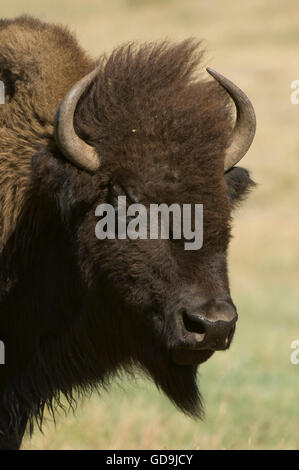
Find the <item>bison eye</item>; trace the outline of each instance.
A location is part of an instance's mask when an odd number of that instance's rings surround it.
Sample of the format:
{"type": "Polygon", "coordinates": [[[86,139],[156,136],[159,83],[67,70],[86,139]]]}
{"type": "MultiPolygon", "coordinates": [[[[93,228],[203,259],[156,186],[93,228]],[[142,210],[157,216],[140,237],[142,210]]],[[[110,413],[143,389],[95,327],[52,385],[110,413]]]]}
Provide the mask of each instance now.
{"type": "Polygon", "coordinates": [[[124,190],[123,190],[121,186],[114,184],[112,185],[110,185],[108,195],[108,203],[114,206],[115,209],[117,209],[118,205],[118,197],[120,196],[124,196],[126,195],[124,190]]]}
{"type": "MultiPolygon", "coordinates": [[[[120,211],[127,214],[128,206],[136,202],[128,192],[128,191],[124,189],[121,185],[117,184],[110,185],[108,196],[108,203],[112,205],[114,208],[116,216],[117,217],[120,211]]],[[[128,221],[135,218],[135,217],[127,215],[126,217],[128,221]]]]}
{"type": "Polygon", "coordinates": [[[126,189],[123,185],[116,183],[110,185],[108,195],[108,203],[112,204],[117,210],[118,200],[120,196],[126,197],[126,201],[127,205],[133,204],[134,203],[138,203],[138,201],[136,197],[134,197],[133,191],[127,188],[126,189]]]}

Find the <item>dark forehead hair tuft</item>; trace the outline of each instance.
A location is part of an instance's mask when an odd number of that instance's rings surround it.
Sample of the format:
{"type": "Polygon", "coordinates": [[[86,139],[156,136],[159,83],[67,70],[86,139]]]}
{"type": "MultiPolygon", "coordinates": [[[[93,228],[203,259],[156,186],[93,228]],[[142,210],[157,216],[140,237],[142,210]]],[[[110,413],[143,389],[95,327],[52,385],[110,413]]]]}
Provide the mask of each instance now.
{"type": "Polygon", "coordinates": [[[131,43],[115,49],[109,57],[105,56],[100,59],[100,72],[79,102],[75,118],[76,129],[81,137],[97,148],[98,152],[111,164],[115,158],[118,162],[133,161],[135,168],[149,158],[171,158],[172,162],[188,166],[196,156],[197,163],[205,172],[210,171],[212,159],[213,171],[223,171],[223,153],[229,143],[232,127],[231,103],[227,93],[213,80],[203,80],[199,73],[204,51],[199,42],[193,39],[188,39],[179,43],[172,43],[165,41],[161,43],[149,43],[138,45],[131,43]]]}

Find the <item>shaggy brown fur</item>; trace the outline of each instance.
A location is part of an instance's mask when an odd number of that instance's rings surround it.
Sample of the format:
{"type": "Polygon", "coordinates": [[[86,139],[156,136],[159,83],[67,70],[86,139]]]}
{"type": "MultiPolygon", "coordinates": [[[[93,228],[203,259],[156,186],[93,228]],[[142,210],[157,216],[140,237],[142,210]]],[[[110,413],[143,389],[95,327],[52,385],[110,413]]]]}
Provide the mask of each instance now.
{"type": "Polygon", "coordinates": [[[32,155],[40,148],[47,145],[53,138],[53,121],[59,102],[73,83],[87,73],[94,67],[94,63],[81,49],[72,35],[64,28],[44,23],[29,17],[21,17],[15,20],[1,20],[0,25],[0,79],[5,83],[6,93],[6,103],[0,107],[0,212],[1,216],[0,235],[0,251],[13,230],[21,210],[30,191],[32,171],[31,166],[32,155]]]}
{"type": "Polygon", "coordinates": [[[140,366],[179,408],[193,416],[201,413],[200,396],[196,383],[196,366],[210,356],[212,351],[189,351],[190,365],[181,366],[172,361],[172,352],[177,346],[178,312],[200,297],[230,299],[226,263],[227,248],[230,237],[231,210],[253,183],[245,169],[235,168],[223,176],[224,153],[229,144],[232,127],[231,107],[228,96],[216,82],[199,80],[197,68],[203,55],[196,41],[189,40],[176,44],[127,45],[117,49],[108,57],[100,57],[101,70],[79,102],[75,116],[75,126],[78,134],[96,149],[102,160],[101,168],[92,176],[67,162],[56,146],[53,134],[54,117],[59,102],[71,85],[94,68],[95,64],[80,48],[67,30],[26,17],[0,22],[0,77],[6,84],[7,102],[0,109],[0,210],[1,220],[0,243],[0,337],[6,344],[7,363],[1,370],[0,391],[0,448],[15,448],[19,446],[27,422],[36,419],[41,426],[45,405],[53,411],[62,392],[72,404],[75,392],[84,393],[99,385],[104,387],[119,370],[140,366]],[[96,206],[103,202],[114,203],[117,195],[133,195],[140,203],[202,203],[204,207],[204,247],[197,252],[184,252],[181,240],[98,241],[94,235],[96,206]]]}

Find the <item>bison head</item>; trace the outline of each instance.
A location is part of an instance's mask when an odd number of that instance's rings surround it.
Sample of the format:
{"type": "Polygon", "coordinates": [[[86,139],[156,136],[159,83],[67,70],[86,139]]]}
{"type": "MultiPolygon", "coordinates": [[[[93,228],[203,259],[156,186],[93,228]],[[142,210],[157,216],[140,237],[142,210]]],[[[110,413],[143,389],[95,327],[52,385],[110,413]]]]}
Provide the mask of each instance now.
{"type": "Polygon", "coordinates": [[[80,314],[81,329],[87,331],[97,355],[95,367],[99,379],[105,368],[109,372],[136,365],[146,371],[175,404],[189,414],[201,414],[200,396],[196,383],[197,366],[210,358],[215,351],[229,349],[235,330],[237,312],[230,295],[227,271],[227,251],[229,242],[232,209],[253,184],[246,170],[235,166],[248,150],[255,134],[255,118],[252,106],[245,94],[233,83],[211,69],[207,69],[216,81],[195,80],[194,71],[202,56],[193,40],[178,44],[146,45],[135,49],[132,45],[118,49],[71,89],[60,104],[56,117],[55,132],[57,148],[53,146],[51,158],[41,158],[47,173],[42,180],[49,193],[55,195],[61,215],[69,228],[81,277],[86,288],[85,308],[80,314]],[[184,250],[184,236],[180,239],[108,239],[98,240],[95,235],[96,208],[99,204],[108,203],[117,209],[118,196],[125,196],[128,204],[139,203],[149,208],[151,204],[203,204],[203,244],[200,250],[184,250]],[[232,102],[236,109],[236,118],[232,118],[232,102]]]}

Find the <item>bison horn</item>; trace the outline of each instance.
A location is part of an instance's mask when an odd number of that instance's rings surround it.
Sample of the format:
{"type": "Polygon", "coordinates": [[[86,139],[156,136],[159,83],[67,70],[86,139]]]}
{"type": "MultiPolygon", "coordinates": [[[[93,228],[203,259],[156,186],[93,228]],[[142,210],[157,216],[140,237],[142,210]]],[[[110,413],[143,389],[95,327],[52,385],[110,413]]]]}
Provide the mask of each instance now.
{"type": "Polygon", "coordinates": [[[98,155],[94,148],[78,137],[74,128],[74,115],[79,100],[85,90],[99,71],[99,66],[91,72],[75,84],[62,100],[57,111],[55,119],[55,138],[58,146],[67,159],[79,167],[90,172],[94,172],[100,167],[100,160],[98,155]]]}
{"type": "Polygon", "coordinates": [[[226,151],[225,155],[224,172],[226,172],[242,159],[250,147],[254,138],[256,129],[256,119],[254,109],[250,101],[243,91],[237,87],[234,83],[215,71],[207,67],[207,72],[215,78],[227,91],[235,103],[237,114],[235,126],[233,132],[232,142],[226,151]]]}

